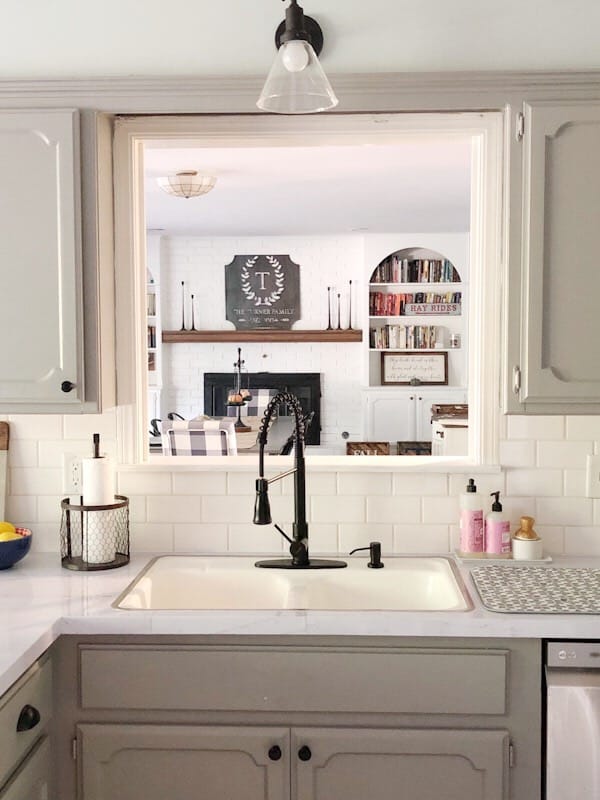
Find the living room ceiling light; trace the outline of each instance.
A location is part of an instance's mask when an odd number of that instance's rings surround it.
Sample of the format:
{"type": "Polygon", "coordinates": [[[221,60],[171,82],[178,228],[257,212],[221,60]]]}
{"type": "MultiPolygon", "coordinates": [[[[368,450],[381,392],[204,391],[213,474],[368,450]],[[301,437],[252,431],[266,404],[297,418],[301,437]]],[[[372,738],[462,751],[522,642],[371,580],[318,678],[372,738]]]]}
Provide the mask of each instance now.
{"type": "Polygon", "coordinates": [[[290,4],[286,11],[285,19],[278,27],[275,34],[275,42],[278,52],[256,105],[262,110],[274,113],[291,114],[304,114],[320,112],[335,107],[339,102],[317,58],[323,46],[323,36],[321,28],[315,20],[305,15],[296,0],[290,0],[290,4]]]}
{"type": "Polygon", "coordinates": [[[217,180],[215,176],[210,176],[198,175],[197,171],[189,170],[176,173],[175,175],[157,178],[157,184],[167,193],[179,197],[183,197],[187,199],[205,194],[212,190],[217,180]]]}

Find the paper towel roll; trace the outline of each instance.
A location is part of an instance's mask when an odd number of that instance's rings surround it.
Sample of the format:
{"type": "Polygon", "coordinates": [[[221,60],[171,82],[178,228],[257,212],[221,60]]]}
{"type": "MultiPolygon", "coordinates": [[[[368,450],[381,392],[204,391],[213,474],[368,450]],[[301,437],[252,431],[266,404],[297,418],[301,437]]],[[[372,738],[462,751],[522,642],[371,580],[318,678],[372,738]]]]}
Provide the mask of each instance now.
{"type": "MultiPolygon", "coordinates": [[[[112,511],[85,511],[83,538],[83,559],[89,563],[96,564],[108,563],[115,559],[115,544],[111,536],[107,537],[105,533],[113,528],[111,519],[112,511]]],[[[83,506],[115,504],[114,492],[114,470],[110,459],[104,457],[83,459],[82,466],[83,506]]]]}

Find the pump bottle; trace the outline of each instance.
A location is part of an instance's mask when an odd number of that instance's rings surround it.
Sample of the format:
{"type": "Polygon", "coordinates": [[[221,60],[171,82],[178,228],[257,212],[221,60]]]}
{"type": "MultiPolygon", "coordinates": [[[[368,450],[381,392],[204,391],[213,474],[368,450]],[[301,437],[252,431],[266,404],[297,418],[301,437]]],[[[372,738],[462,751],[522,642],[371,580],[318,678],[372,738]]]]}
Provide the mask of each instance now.
{"type": "Polygon", "coordinates": [[[485,525],[484,548],[486,557],[491,558],[509,558],[511,555],[511,545],[510,522],[507,516],[503,513],[502,506],[499,500],[500,491],[490,493],[495,499],[492,505],[491,510],[486,516],[485,525]]]}
{"type": "Polygon", "coordinates": [[[477,491],[474,479],[470,478],[465,493],[460,494],[460,542],[459,549],[460,555],[469,558],[480,558],[484,556],[484,532],[483,505],[481,496],[477,491]]]}

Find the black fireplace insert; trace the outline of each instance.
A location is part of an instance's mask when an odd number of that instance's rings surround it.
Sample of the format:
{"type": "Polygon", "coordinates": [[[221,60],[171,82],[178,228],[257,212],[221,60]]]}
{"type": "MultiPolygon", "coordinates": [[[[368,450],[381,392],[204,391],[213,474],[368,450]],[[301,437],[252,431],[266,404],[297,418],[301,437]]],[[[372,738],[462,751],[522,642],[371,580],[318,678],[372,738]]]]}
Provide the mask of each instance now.
{"type": "MultiPolygon", "coordinates": [[[[320,405],[321,392],[320,373],[287,373],[259,372],[257,373],[243,373],[243,387],[251,389],[275,389],[292,393],[297,397],[306,416],[313,413],[312,420],[307,430],[306,445],[319,445],[321,428],[320,405]]],[[[227,395],[235,384],[235,373],[204,373],[204,413],[209,416],[220,417],[227,416],[227,395]]],[[[279,412],[280,416],[288,416],[288,409],[283,405],[279,412]]]]}

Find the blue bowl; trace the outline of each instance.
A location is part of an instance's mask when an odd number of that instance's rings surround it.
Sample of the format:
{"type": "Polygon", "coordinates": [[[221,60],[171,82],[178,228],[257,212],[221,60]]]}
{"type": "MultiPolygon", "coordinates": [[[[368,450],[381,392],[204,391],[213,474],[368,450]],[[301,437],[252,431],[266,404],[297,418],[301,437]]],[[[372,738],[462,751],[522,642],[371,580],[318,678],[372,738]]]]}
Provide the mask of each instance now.
{"type": "Polygon", "coordinates": [[[0,570],[9,568],[22,559],[30,550],[32,538],[32,534],[29,529],[16,527],[16,532],[22,535],[18,539],[14,539],[7,541],[0,541],[0,570]]]}

